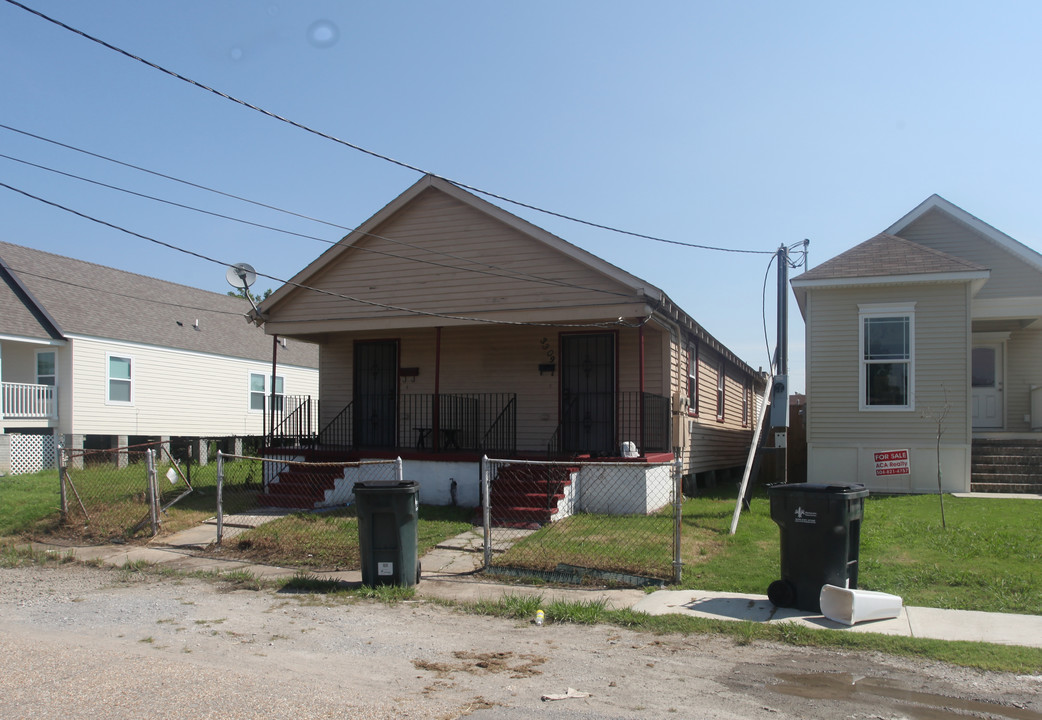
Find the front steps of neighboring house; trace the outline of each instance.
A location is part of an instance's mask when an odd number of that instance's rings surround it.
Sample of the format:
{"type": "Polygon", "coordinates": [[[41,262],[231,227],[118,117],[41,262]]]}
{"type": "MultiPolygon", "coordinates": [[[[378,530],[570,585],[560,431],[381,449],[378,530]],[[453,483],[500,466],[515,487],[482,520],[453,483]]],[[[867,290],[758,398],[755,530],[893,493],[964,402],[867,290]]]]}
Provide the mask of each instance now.
{"type": "Polygon", "coordinates": [[[1042,494],[1042,440],[973,439],[971,457],[971,492],[1016,493],[1031,493],[1042,494]]]}
{"type": "Polygon", "coordinates": [[[258,493],[258,504],[264,507],[303,509],[313,509],[320,503],[324,502],[328,492],[333,491],[336,480],[344,475],[344,469],[335,467],[328,469],[310,469],[303,471],[286,468],[279,475],[277,481],[268,484],[266,492],[258,493]]]}
{"type": "Polygon", "coordinates": [[[535,529],[571,514],[574,503],[574,479],[577,468],[558,466],[524,465],[519,464],[502,467],[490,484],[490,504],[492,525],[500,527],[523,527],[535,529]]]}

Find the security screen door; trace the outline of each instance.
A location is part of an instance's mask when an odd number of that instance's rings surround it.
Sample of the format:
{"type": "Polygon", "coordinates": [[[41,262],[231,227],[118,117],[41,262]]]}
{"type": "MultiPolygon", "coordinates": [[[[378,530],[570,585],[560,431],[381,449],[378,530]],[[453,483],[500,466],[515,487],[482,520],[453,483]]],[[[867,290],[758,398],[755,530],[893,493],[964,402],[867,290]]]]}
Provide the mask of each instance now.
{"type": "Polygon", "coordinates": [[[615,453],[616,359],[614,333],[598,334],[570,334],[561,336],[561,375],[562,450],[572,453],[615,453]]]}
{"type": "Polygon", "coordinates": [[[367,341],[354,344],[353,397],[353,439],[355,447],[388,448],[396,446],[398,375],[398,341],[367,341]]]}

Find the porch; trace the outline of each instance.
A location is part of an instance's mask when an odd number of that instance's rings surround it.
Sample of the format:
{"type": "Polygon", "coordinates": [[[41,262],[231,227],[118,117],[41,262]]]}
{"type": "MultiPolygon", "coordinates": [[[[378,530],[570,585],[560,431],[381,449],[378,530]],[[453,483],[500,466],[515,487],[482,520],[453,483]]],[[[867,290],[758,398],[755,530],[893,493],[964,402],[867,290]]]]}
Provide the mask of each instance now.
{"type": "Polygon", "coordinates": [[[52,385],[10,382],[1,382],[0,387],[0,417],[4,420],[53,420],[57,418],[57,398],[56,387],[52,385]]]}
{"type": "Polygon", "coordinates": [[[392,454],[404,457],[459,455],[467,456],[571,458],[580,457],[620,457],[623,443],[632,443],[637,456],[671,452],[670,399],[650,392],[635,391],[612,393],[577,393],[560,400],[556,425],[532,421],[531,404],[544,405],[545,397],[536,400],[513,393],[368,394],[353,399],[320,428],[318,404],[309,397],[269,396],[265,413],[265,445],[269,448],[307,448],[325,453],[371,453],[377,456],[392,454]],[[518,443],[521,434],[542,439],[534,442],[518,443]]]}

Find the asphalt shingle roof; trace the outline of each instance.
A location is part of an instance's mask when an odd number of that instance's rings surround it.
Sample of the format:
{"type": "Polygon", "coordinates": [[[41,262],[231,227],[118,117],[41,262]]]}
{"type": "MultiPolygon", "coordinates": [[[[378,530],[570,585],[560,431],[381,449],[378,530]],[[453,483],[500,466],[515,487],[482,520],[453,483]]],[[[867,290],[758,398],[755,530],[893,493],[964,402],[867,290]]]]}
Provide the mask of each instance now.
{"type": "MultiPolygon", "coordinates": [[[[65,335],[81,335],[270,362],[272,354],[272,338],[243,317],[252,308],[245,299],[224,295],[0,241],[0,260],[14,274],[65,335]]],[[[35,338],[49,338],[46,327],[23,303],[9,283],[0,278],[0,333],[35,338]]],[[[278,350],[278,363],[317,368],[317,347],[297,340],[278,350]]]]}
{"type": "Polygon", "coordinates": [[[880,234],[792,279],[803,281],[833,279],[875,277],[981,271],[988,269],[977,264],[949,254],[934,250],[893,235],[880,234]]]}

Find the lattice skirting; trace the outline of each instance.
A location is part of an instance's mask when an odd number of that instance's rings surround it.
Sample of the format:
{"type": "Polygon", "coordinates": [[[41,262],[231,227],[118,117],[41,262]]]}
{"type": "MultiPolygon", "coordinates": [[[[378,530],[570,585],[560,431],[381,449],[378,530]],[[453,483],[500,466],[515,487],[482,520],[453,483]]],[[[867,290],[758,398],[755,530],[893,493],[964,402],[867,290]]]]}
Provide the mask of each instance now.
{"type": "MultiPolygon", "coordinates": [[[[10,455],[9,460],[11,475],[29,474],[56,467],[56,437],[51,435],[10,434],[5,436],[10,443],[0,443],[0,452],[4,451],[2,446],[7,445],[10,455]]],[[[0,460],[0,465],[7,465],[0,460]]]]}

